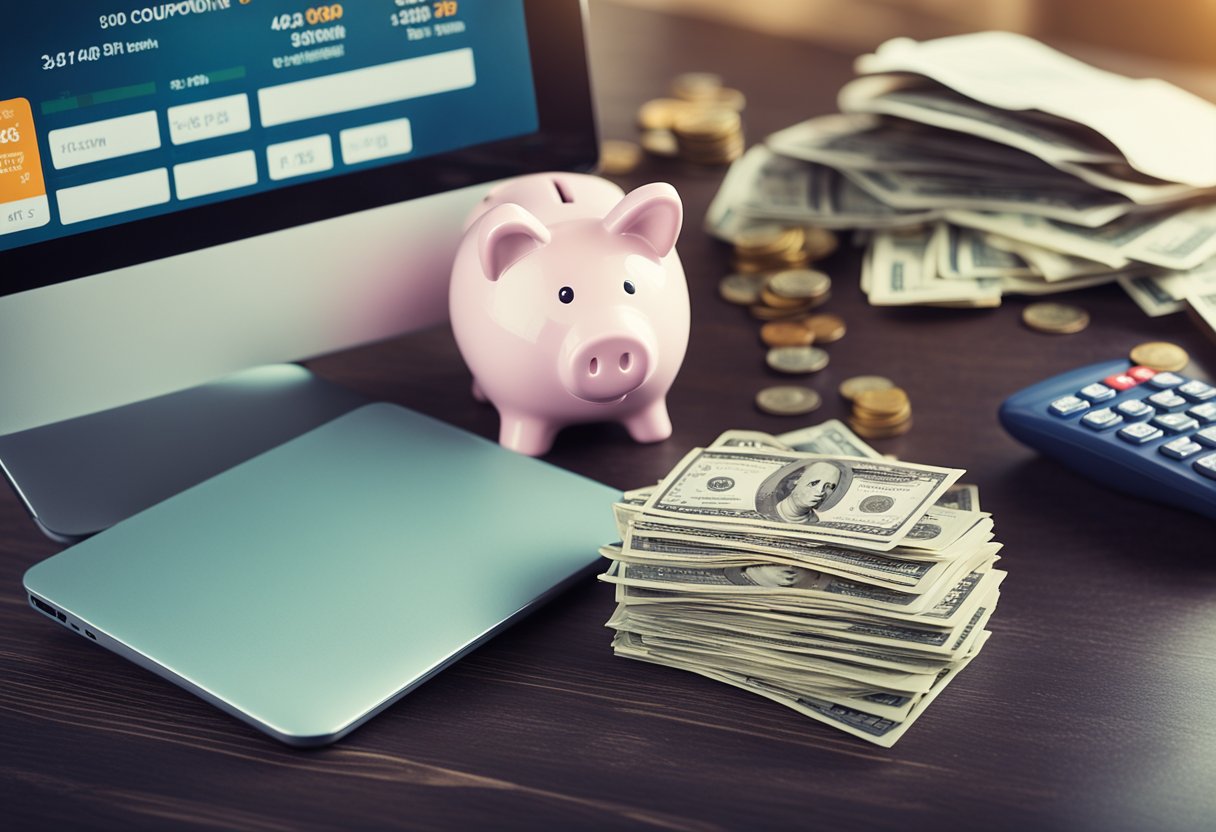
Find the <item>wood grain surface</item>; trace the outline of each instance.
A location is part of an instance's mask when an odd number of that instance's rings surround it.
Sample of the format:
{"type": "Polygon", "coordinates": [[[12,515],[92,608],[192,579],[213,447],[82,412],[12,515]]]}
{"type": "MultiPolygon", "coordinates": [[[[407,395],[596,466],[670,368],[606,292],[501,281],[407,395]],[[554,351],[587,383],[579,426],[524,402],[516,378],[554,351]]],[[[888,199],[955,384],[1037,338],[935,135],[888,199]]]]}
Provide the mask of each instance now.
{"type": "MultiPolygon", "coordinates": [[[[28,608],[21,589],[22,572],[60,548],[39,535],[10,492],[0,493],[0,816],[9,829],[614,829],[890,829],[1191,830],[1216,826],[1216,535],[1211,521],[1110,492],[1015,443],[998,427],[995,410],[1006,395],[1048,375],[1125,354],[1138,341],[1165,339],[1188,348],[1201,377],[1216,369],[1216,347],[1182,315],[1148,320],[1116,286],[1087,290],[1071,297],[1091,313],[1093,325],[1074,337],[1036,334],[1020,325],[1021,299],[994,310],[880,310],[867,306],[857,286],[858,256],[846,247],[825,264],[835,283],[829,310],[846,318],[848,335],[829,349],[832,364],[812,380],[826,404],[809,418],[762,416],[751,404],[756,391],[779,380],[765,368],[756,322],[716,297],[729,252],[699,229],[722,172],[651,160],[621,185],[670,180],[686,200],[687,222],[679,246],[689,279],[694,323],[687,362],[669,398],[676,434],[657,446],[636,446],[615,426],[584,426],[563,431],[548,460],[624,489],[656,481],[687,451],[730,427],[779,432],[846,413],[835,386],[850,375],[876,372],[898,380],[910,393],[916,426],[906,437],[874,444],[909,461],[964,467],[994,517],[1008,575],[988,646],[892,750],[878,749],[768,702],[693,675],[613,657],[603,623],[613,610],[612,589],[590,579],[441,675],[333,747],[305,752],[281,746],[174,686],[43,620],[28,608]]],[[[603,134],[631,138],[634,110],[681,70],[713,70],[747,93],[749,140],[834,107],[834,93],[850,76],[851,56],[795,42],[593,2],[591,39],[603,134]]],[[[378,398],[411,407],[485,436],[496,436],[496,414],[468,399],[468,377],[447,330],[437,329],[309,363],[316,372],[378,398]]]]}

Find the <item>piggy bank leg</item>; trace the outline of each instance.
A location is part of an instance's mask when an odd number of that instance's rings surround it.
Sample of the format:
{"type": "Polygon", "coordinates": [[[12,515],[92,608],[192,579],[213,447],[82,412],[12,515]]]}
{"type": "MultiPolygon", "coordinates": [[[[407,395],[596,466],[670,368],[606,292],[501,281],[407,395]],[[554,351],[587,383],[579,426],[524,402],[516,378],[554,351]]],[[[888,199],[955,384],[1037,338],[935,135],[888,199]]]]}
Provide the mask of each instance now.
{"type": "Polygon", "coordinates": [[[558,427],[547,421],[535,417],[506,412],[501,412],[500,445],[520,453],[532,456],[539,456],[547,452],[551,447],[557,432],[558,427]]]}
{"type": "Polygon", "coordinates": [[[650,406],[623,420],[623,424],[633,439],[640,443],[648,443],[661,441],[670,437],[672,433],[672,426],[665,403],[665,399],[661,398],[650,406]]]}
{"type": "Polygon", "coordinates": [[[484,403],[488,401],[488,399],[482,390],[476,379],[474,377],[471,387],[471,392],[474,399],[479,402],[484,403]]]}

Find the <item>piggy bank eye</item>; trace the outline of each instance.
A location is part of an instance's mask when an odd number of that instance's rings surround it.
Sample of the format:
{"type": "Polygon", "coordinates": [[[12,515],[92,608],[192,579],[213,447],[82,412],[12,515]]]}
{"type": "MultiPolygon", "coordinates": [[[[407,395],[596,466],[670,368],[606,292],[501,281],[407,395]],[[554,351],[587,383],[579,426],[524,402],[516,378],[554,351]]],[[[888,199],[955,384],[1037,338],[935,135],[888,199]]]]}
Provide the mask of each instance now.
{"type": "Polygon", "coordinates": [[[574,292],[572,288],[567,286],[564,286],[559,290],[558,295],[560,301],[565,304],[568,304],[572,302],[574,298],[574,292]]]}
{"type": "Polygon", "coordinates": [[[623,285],[624,291],[628,294],[632,295],[636,292],[636,288],[634,283],[630,280],[625,280],[623,285]]]}

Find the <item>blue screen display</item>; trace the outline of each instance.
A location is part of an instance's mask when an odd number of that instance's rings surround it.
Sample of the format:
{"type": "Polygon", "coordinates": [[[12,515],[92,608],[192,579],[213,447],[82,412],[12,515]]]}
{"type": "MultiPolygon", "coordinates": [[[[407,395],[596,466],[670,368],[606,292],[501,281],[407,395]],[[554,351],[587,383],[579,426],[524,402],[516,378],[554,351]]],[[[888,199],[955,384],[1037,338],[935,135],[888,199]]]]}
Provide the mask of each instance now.
{"type": "Polygon", "coordinates": [[[162,214],[535,132],[538,120],[522,0],[347,0],[341,3],[309,3],[298,0],[186,0],[53,4],[6,4],[3,25],[6,35],[0,54],[0,251],[162,214]]]}

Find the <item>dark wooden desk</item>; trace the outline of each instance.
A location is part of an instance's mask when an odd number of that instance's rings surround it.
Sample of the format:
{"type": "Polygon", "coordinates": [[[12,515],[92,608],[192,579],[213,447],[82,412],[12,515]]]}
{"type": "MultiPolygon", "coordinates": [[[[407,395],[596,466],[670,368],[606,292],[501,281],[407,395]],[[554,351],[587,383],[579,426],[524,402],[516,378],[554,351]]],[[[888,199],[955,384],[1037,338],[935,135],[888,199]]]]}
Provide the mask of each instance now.
{"type": "MultiPolygon", "coordinates": [[[[892,750],[877,749],[765,701],[689,674],[613,658],[603,623],[614,608],[610,588],[590,580],[454,667],[334,747],[305,753],[282,747],[170,684],[41,620],[26,608],[20,575],[59,547],[40,536],[8,491],[0,494],[0,814],[7,828],[236,828],[257,830],[386,828],[915,829],[1210,829],[1216,827],[1216,538],[1212,522],[1108,492],[1013,443],[995,422],[1002,397],[1048,374],[1126,353],[1138,341],[1164,338],[1185,345],[1201,368],[1216,372],[1216,348],[1182,316],[1148,320],[1116,286],[1076,294],[1094,318],[1089,330],[1069,338],[1038,335],[1019,325],[1020,300],[991,311],[879,310],[867,306],[857,286],[858,258],[846,250],[826,264],[836,281],[830,310],[845,316],[851,328],[813,384],[826,395],[824,408],[807,420],[761,416],[752,406],[753,393],[776,380],[764,367],[755,323],[716,297],[728,253],[698,228],[722,172],[650,161],[623,185],[665,178],[681,189],[689,219],[679,246],[691,284],[694,324],[688,359],[670,399],[676,434],[661,446],[635,446],[615,427],[582,427],[564,432],[549,460],[625,489],[656,480],[686,451],[731,426],[778,432],[845,413],[833,392],[842,378],[875,371],[899,380],[911,392],[917,426],[908,436],[876,445],[907,460],[966,467],[994,518],[1009,575],[987,649],[892,750]]],[[[605,136],[630,136],[634,109],[682,69],[716,70],[749,95],[747,126],[753,140],[805,117],[834,110],[834,93],[850,74],[850,56],[715,26],[592,4],[594,60],[605,136]]],[[[486,436],[496,435],[496,415],[467,399],[467,376],[447,331],[437,330],[312,363],[317,372],[380,398],[404,404],[486,436]]]]}

